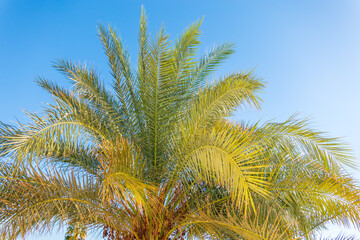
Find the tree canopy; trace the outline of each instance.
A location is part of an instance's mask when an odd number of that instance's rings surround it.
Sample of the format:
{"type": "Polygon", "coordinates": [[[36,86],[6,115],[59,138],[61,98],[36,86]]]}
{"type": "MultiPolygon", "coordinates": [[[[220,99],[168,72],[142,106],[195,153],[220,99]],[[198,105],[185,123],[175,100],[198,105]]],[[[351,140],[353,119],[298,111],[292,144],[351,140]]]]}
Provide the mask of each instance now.
{"type": "Polygon", "coordinates": [[[252,72],[235,72],[214,80],[209,80],[217,67],[234,52],[233,44],[226,43],[215,46],[199,57],[200,32],[201,20],[190,25],[175,41],[171,41],[163,27],[153,39],[148,33],[146,16],[143,10],[140,21],[138,61],[135,69],[130,62],[129,53],[113,28],[99,25],[98,35],[108,59],[112,80],[111,86],[107,85],[92,66],[74,63],[67,60],[57,60],[53,66],[72,82],[70,90],[44,78],[36,80],[40,86],[51,94],[53,101],[45,106],[40,114],[25,112],[29,119],[27,123],[17,122],[12,125],[0,123],[0,234],[3,239],[14,239],[33,233],[43,233],[62,226],[68,226],[67,239],[83,239],[87,232],[101,233],[104,239],[257,239],[310,239],[329,222],[346,225],[353,224],[359,227],[360,217],[359,187],[353,177],[345,170],[344,166],[355,166],[348,148],[338,139],[310,127],[308,120],[293,116],[284,122],[249,123],[229,121],[229,117],[241,106],[260,108],[259,94],[265,84],[252,72]]]}

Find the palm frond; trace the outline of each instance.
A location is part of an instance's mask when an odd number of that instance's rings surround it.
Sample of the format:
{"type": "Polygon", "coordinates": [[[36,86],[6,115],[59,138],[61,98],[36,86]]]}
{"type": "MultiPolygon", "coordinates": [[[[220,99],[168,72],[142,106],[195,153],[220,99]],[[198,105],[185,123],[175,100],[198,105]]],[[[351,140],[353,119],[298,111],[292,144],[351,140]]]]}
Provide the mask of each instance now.
{"type": "Polygon", "coordinates": [[[259,98],[255,93],[264,87],[261,81],[256,78],[249,73],[242,74],[242,73],[230,75],[208,86],[200,91],[193,101],[190,102],[188,111],[188,115],[184,115],[186,119],[181,120],[186,121],[188,130],[192,134],[196,132],[196,130],[211,126],[211,124],[222,118],[230,116],[236,108],[247,103],[251,106],[259,107],[259,98]]]}
{"type": "Polygon", "coordinates": [[[125,125],[120,107],[118,103],[114,98],[106,89],[103,83],[100,82],[98,74],[91,68],[87,68],[86,66],[78,65],[72,63],[68,61],[59,59],[54,64],[55,68],[62,72],[73,82],[74,92],[79,95],[84,99],[88,100],[94,108],[104,113],[108,119],[108,121],[112,126],[112,128],[120,134],[124,133],[124,129],[120,129],[120,127],[125,125]]]}
{"type": "Polygon", "coordinates": [[[109,64],[111,69],[111,73],[114,79],[114,84],[113,84],[116,95],[119,100],[121,104],[121,112],[124,116],[127,131],[131,131],[130,136],[134,137],[136,131],[139,131],[139,126],[141,119],[139,118],[140,112],[139,100],[137,94],[137,86],[138,84],[136,79],[133,75],[131,71],[129,56],[120,39],[117,35],[114,29],[113,30],[110,26],[108,31],[101,25],[99,25],[99,37],[102,43],[105,52],[108,58],[109,64]]]}
{"type": "MultiPolygon", "coordinates": [[[[0,230],[1,237],[5,239],[16,239],[16,237],[22,237],[33,232],[45,232],[57,226],[61,227],[65,223],[74,219],[93,229],[97,225],[101,227],[106,223],[106,216],[112,215],[107,209],[103,208],[97,198],[100,187],[96,180],[85,177],[80,179],[73,174],[65,176],[57,172],[49,173],[51,172],[44,173],[41,169],[33,169],[19,171],[9,179],[1,179],[1,203],[0,201],[1,211],[0,218],[2,223],[0,230]]],[[[2,176],[9,175],[12,170],[4,168],[2,170],[2,176]]]]}
{"type": "Polygon", "coordinates": [[[253,192],[266,196],[268,193],[269,184],[264,179],[264,169],[268,166],[263,162],[258,161],[261,150],[254,145],[252,141],[253,138],[252,133],[254,129],[247,129],[242,126],[231,124],[225,121],[219,121],[213,129],[200,132],[194,140],[188,143],[187,155],[184,159],[189,159],[189,171],[197,171],[203,179],[209,183],[214,183],[223,186],[229,192],[237,206],[244,205],[246,209],[250,206],[254,207],[252,196],[253,192]]]}
{"type": "Polygon", "coordinates": [[[234,44],[229,43],[224,43],[214,47],[208,51],[208,53],[201,57],[199,61],[198,65],[195,70],[191,75],[191,82],[192,88],[197,89],[200,87],[203,87],[206,82],[207,78],[211,73],[215,71],[216,67],[217,67],[226,59],[232,54],[234,53],[234,44]]]}
{"type": "Polygon", "coordinates": [[[341,169],[341,164],[345,164],[349,166],[355,166],[348,148],[342,143],[340,139],[327,137],[324,133],[311,129],[307,120],[296,120],[294,116],[289,119],[282,123],[268,123],[259,129],[262,133],[261,137],[265,143],[270,145],[273,144],[281,145],[287,149],[293,149],[300,153],[305,154],[305,156],[309,156],[309,161],[315,161],[311,165],[319,165],[323,167],[323,169],[329,172],[335,171],[341,169]]]}
{"type": "Polygon", "coordinates": [[[291,239],[291,235],[289,235],[288,228],[290,226],[285,227],[280,223],[281,219],[281,215],[271,221],[270,215],[273,213],[262,211],[260,205],[257,211],[249,216],[240,216],[236,214],[237,210],[230,206],[225,206],[219,210],[213,209],[209,211],[203,211],[199,213],[199,215],[194,217],[194,220],[187,220],[192,232],[206,232],[211,239],[236,239],[257,240],[261,239],[266,240],[291,239]]]}
{"type": "Polygon", "coordinates": [[[156,191],[157,190],[155,186],[149,183],[143,182],[144,176],[144,161],[139,150],[130,142],[122,138],[120,138],[114,143],[110,141],[105,141],[99,146],[98,155],[97,157],[100,164],[98,171],[98,174],[102,181],[101,197],[103,201],[111,202],[117,199],[133,199],[142,202],[146,201],[146,195],[156,191]]]}
{"type": "Polygon", "coordinates": [[[161,157],[161,149],[164,145],[165,135],[167,133],[166,128],[167,119],[169,118],[169,114],[165,111],[171,102],[172,94],[177,86],[171,77],[170,79],[172,58],[171,55],[168,38],[163,29],[161,29],[156,39],[149,48],[150,55],[148,61],[149,67],[147,71],[148,75],[146,79],[139,79],[139,88],[142,105],[142,109],[144,113],[144,117],[147,128],[144,134],[146,139],[144,145],[144,152],[150,160],[152,158],[152,165],[154,166],[158,165],[158,162],[161,157]]]}

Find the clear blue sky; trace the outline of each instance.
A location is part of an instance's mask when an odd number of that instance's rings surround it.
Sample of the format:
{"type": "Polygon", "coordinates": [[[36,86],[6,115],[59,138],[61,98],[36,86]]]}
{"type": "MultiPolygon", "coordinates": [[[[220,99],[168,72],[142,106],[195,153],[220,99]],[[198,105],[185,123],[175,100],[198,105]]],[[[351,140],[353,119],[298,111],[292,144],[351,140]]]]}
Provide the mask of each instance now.
{"type": "MultiPolygon", "coordinates": [[[[49,96],[36,85],[33,79],[37,76],[45,76],[66,86],[68,82],[50,66],[54,58],[65,58],[93,63],[110,82],[106,60],[96,34],[96,27],[99,22],[113,24],[120,33],[126,45],[136,60],[138,23],[141,5],[145,5],[149,18],[151,31],[157,31],[163,22],[168,32],[175,37],[189,24],[204,16],[202,43],[205,49],[215,43],[227,41],[234,42],[237,46],[235,54],[221,69],[218,75],[229,72],[256,68],[256,73],[267,81],[267,87],[262,95],[264,103],[260,112],[250,111],[237,113],[235,118],[248,120],[267,119],[284,120],[297,111],[303,117],[312,116],[314,127],[328,132],[333,136],[341,136],[353,147],[355,155],[360,159],[360,107],[360,0],[331,0],[235,1],[184,0],[178,1],[111,1],[107,0],[99,1],[86,0],[50,1],[0,0],[0,120],[8,123],[16,118],[24,120],[22,110],[39,111],[44,102],[50,102],[49,96]]],[[[53,234],[52,240],[63,239],[62,235],[53,234]]],[[[353,171],[355,175],[360,175],[360,171],[353,171]]],[[[332,227],[333,233],[340,229],[332,227]]]]}

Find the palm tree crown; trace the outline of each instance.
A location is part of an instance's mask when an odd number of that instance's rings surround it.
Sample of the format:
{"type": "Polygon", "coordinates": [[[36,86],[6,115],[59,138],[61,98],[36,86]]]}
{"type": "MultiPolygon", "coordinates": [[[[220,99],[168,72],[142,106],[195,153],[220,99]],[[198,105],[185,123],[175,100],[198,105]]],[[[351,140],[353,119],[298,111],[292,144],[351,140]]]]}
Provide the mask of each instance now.
{"type": "Polygon", "coordinates": [[[0,233],[3,239],[14,239],[34,232],[41,233],[59,226],[68,226],[67,239],[84,239],[87,231],[101,233],[105,239],[278,239],[309,239],[328,222],[358,224],[360,219],[359,188],[354,179],[344,170],[344,165],[353,165],[348,149],[338,140],[310,128],[306,120],[298,120],[293,117],[282,123],[249,124],[231,122],[227,118],[240,106],[260,107],[258,94],[265,85],[251,72],[236,72],[211,82],[207,81],[218,65],[233,53],[233,45],[227,43],[216,46],[202,57],[198,57],[200,21],[194,23],[172,44],[163,27],[152,41],[148,35],[146,17],[143,10],[140,21],[138,67],[133,70],[127,51],[113,29],[99,26],[99,36],[109,63],[113,80],[112,88],[104,84],[93,68],[59,59],[54,66],[74,83],[70,91],[43,78],[38,79],[38,84],[53,96],[53,103],[47,105],[42,114],[26,113],[30,123],[0,124],[0,155],[2,162],[0,173],[0,233]]]}

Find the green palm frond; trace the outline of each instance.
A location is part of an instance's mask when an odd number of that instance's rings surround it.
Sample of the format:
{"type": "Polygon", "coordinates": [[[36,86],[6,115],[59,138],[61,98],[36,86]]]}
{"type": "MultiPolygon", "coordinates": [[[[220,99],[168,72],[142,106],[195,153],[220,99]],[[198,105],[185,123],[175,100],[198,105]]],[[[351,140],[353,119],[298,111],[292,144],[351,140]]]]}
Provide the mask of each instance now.
{"type": "Polygon", "coordinates": [[[100,82],[98,74],[92,69],[84,66],[74,64],[68,61],[64,60],[59,60],[54,63],[54,67],[65,74],[69,79],[73,81],[74,93],[78,94],[84,99],[88,100],[94,108],[101,111],[105,114],[108,119],[109,124],[111,124],[112,128],[120,134],[124,133],[124,129],[118,128],[125,125],[120,109],[121,109],[117,101],[105,88],[104,84],[100,82]]]}
{"type": "Polygon", "coordinates": [[[192,86],[196,89],[203,86],[206,82],[208,76],[226,59],[232,54],[234,53],[234,44],[229,43],[225,43],[217,46],[215,46],[208,51],[208,53],[201,57],[197,66],[194,72],[191,76],[192,80],[192,86]]]}
{"type": "Polygon", "coordinates": [[[136,91],[138,86],[137,79],[133,75],[131,71],[129,56],[120,39],[111,27],[108,32],[102,25],[99,25],[99,37],[103,45],[104,50],[108,58],[109,64],[114,81],[113,85],[115,90],[116,96],[121,104],[120,110],[125,124],[124,130],[131,131],[135,131],[129,133],[132,138],[137,130],[138,132],[141,125],[139,98],[136,91]]]}
{"type": "Polygon", "coordinates": [[[171,63],[172,59],[170,53],[170,49],[167,35],[165,34],[164,29],[161,29],[156,40],[149,46],[149,50],[150,55],[148,60],[149,68],[147,71],[148,76],[147,79],[140,79],[139,89],[144,115],[145,124],[147,128],[144,134],[146,139],[144,145],[144,152],[149,159],[153,159],[151,165],[156,166],[158,163],[160,157],[161,149],[164,145],[163,140],[167,130],[163,129],[168,118],[168,114],[164,111],[171,101],[172,96],[171,95],[175,90],[176,83],[175,85],[170,77],[171,69],[171,63]]]}

